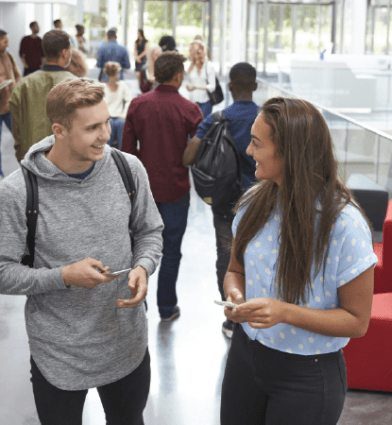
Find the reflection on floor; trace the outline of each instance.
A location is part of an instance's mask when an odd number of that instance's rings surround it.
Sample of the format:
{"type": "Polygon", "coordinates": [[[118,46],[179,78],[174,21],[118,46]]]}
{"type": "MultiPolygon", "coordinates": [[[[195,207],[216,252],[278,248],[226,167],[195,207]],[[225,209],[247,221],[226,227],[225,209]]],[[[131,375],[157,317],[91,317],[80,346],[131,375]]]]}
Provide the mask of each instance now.
{"type": "MultiPolygon", "coordinates": [[[[149,343],[151,357],[152,377],[150,394],[145,414],[145,425],[219,425],[219,418],[221,383],[230,342],[220,331],[224,317],[221,308],[213,303],[213,299],[219,299],[215,271],[215,243],[211,211],[192,191],[188,225],[183,244],[183,255],[178,282],[178,293],[181,317],[172,323],[160,323],[156,305],[156,273],[150,278],[148,295],[149,343]]],[[[24,321],[24,297],[0,295],[0,425],[39,425],[29,379],[29,351],[24,321]]],[[[384,425],[392,423],[392,394],[361,391],[349,391],[339,425],[384,425]]],[[[85,404],[83,425],[105,425],[103,410],[96,390],[90,390],[85,404]]],[[[7,175],[19,166],[15,160],[12,135],[3,125],[2,152],[3,169],[7,175]]]]}

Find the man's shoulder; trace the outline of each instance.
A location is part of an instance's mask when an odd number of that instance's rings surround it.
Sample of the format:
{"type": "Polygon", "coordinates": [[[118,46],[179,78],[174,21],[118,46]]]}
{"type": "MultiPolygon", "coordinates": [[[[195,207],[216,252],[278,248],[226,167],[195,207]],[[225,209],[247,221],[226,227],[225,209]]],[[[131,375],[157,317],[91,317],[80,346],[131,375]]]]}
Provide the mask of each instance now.
{"type": "Polygon", "coordinates": [[[26,187],[21,167],[3,179],[0,183],[0,202],[2,206],[10,203],[11,202],[25,202],[26,198],[26,187]]]}
{"type": "Polygon", "coordinates": [[[253,102],[235,102],[230,105],[224,109],[224,112],[228,114],[234,114],[239,111],[257,113],[257,112],[259,108],[256,103],[252,101],[253,102]]]}
{"type": "Polygon", "coordinates": [[[176,94],[178,94],[178,99],[177,98],[177,96],[175,101],[177,102],[177,100],[179,99],[180,102],[189,109],[196,111],[200,110],[199,106],[194,102],[191,101],[187,99],[179,93],[176,94]]]}
{"type": "Polygon", "coordinates": [[[27,93],[32,88],[34,92],[47,89],[48,88],[52,88],[61,81],[67,78],[78,78],[72,74],[68,71],[57,71],[55,72],[39,70],[22,78],[16,85],[13,90],[11,95],[11,99],[15,99],[22,95],[22,93],[27,93]]]}

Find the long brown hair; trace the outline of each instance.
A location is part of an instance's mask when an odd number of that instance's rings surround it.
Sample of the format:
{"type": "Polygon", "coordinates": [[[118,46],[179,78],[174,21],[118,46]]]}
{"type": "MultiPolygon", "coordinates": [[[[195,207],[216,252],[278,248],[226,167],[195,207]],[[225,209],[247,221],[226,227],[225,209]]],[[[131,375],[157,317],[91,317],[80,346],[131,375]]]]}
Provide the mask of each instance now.
{"type": "Polygon", "coordinates": [[[276,146],[276,154],[284,160],[282,186],[274,182],[265,180],[258,183],[239,200],[236,209],[248,206],[238,226],[235,241],[235,257],[240,264],[244,264],[243,255],[248,244],[264,225],[274,209],[278,207],[281,212],[280,250],[277,265],[276,283],[278,296],[286,302],[297,304],[306,302],[312,286],[312,281],[322,268],[324,273],[330,245],[330,234],[338,215],[347,204],[351,204],[363,212],[355,203],[351,193],[338,178],[336,160],[334,156],[332,139],[327,125],[320,112],[310,103],[304,100],[278,97],[267,100],[262,107],[261,113],[265,123],[270,126],[270,138],[276,146]],[[318,202],[321,206],[321,212],[315,208],[318,202]],[[314,265],[314,275],[311,274],[314,265]]]}

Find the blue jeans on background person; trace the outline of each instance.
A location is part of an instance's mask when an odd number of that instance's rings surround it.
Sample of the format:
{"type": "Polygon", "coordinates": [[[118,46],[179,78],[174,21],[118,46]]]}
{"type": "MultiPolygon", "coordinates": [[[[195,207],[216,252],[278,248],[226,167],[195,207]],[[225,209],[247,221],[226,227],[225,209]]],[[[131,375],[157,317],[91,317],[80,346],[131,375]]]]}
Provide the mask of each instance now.
{"type": "Polygon", "coordinates": [[[190,202],[190,193],[188,192],[179,202],[157,202],[156,204],[164,222],[163,239],[163,255],[161,262],[158,279],[157,303],[161,317],[168,317],[172,315],[174,306],[177,306],[176,285],[180,263],[182,257],[181,250],[182,239],[186,229],[188,213],[190,202]]]}
{"type": "Polygon", "coordinates": [[[106,143],[112,146],[114,139],[117,139],[119,148],[121,151],[122,140],[125,121],[123,118],[112,118],[110,119],[111,131],[111,135],[109,141],[106,143]]]}
{"type": "Polygon", "coordinates": [[[197,103],[200,108],[204,118],[210,114],[212,113],[212,105],[210,101],[208,101],[204,103],[197,103]]]}
{"type": "Polygon", "coordinates": [[[12,128],[11,115],[9,111],[8,113],[1,115],[0,116],[0,176],[4,177],[4,175],[1,164],[1,149],[2,131],[2,124],[3,120],[4,122],[12,133],[12,128]]]}
{"type": "Polygon", "coordinates": [[[232,223],[234,219],[234,214],[230,210],[225,214],[218,212],[212,207],[213,217],[213,222],[215,230],[217,254],[216,268],[218,287],[222,301],[226,301],[223,285],[225,276],[230,262],[232,241],[233,237],[232,232],[232,223]]]}

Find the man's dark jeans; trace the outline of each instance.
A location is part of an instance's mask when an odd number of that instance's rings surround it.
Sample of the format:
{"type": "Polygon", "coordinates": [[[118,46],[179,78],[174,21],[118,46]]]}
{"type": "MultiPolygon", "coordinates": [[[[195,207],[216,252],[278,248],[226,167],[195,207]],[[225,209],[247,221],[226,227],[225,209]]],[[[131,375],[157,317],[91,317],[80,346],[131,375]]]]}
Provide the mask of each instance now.
{"type": "Polygon", "coordinates": [[[177,305],[176,286],[181,257],[181,243],[186,229],[188,213],[190,201],[190,193],[188,192],[180,201],[167,203],[165,202],[157,202],[156,204],[161,215],[165,227],[163,231],[163,256],[161,262],[158,278],[158,295],[157,302],[161,316],[166,317],[170,316],[173,312],[173,307],[177,305]]]}
{"type": "Polygon", "coordinates": [[[224,278],[229,265],[231,253],[232,239],[233,237],[231,227],[235,215],[231,212],[224,214],[217,212],[213,207],[213,221],[215,229],[217,253],[216,269],[218,284],[218,288],[221,295],[222,301],[226,301],[226,299],[223,288],[224,278]]]}
{"type": "MultiPolygon", "coordinates": [[[[144,425],[143,416],[143,411],[146,405],[150,386],[150,358],[148,348],[141,365],[128,375],[117,381],[97,388],[105,413],[107,425],[144,425]]],[[[42,374],[31,356],[31,378],[36,406],[41,425],[82,425],[82,413],[88,390],[70,391],[62,390],[50,384],[42,374]]]]}

